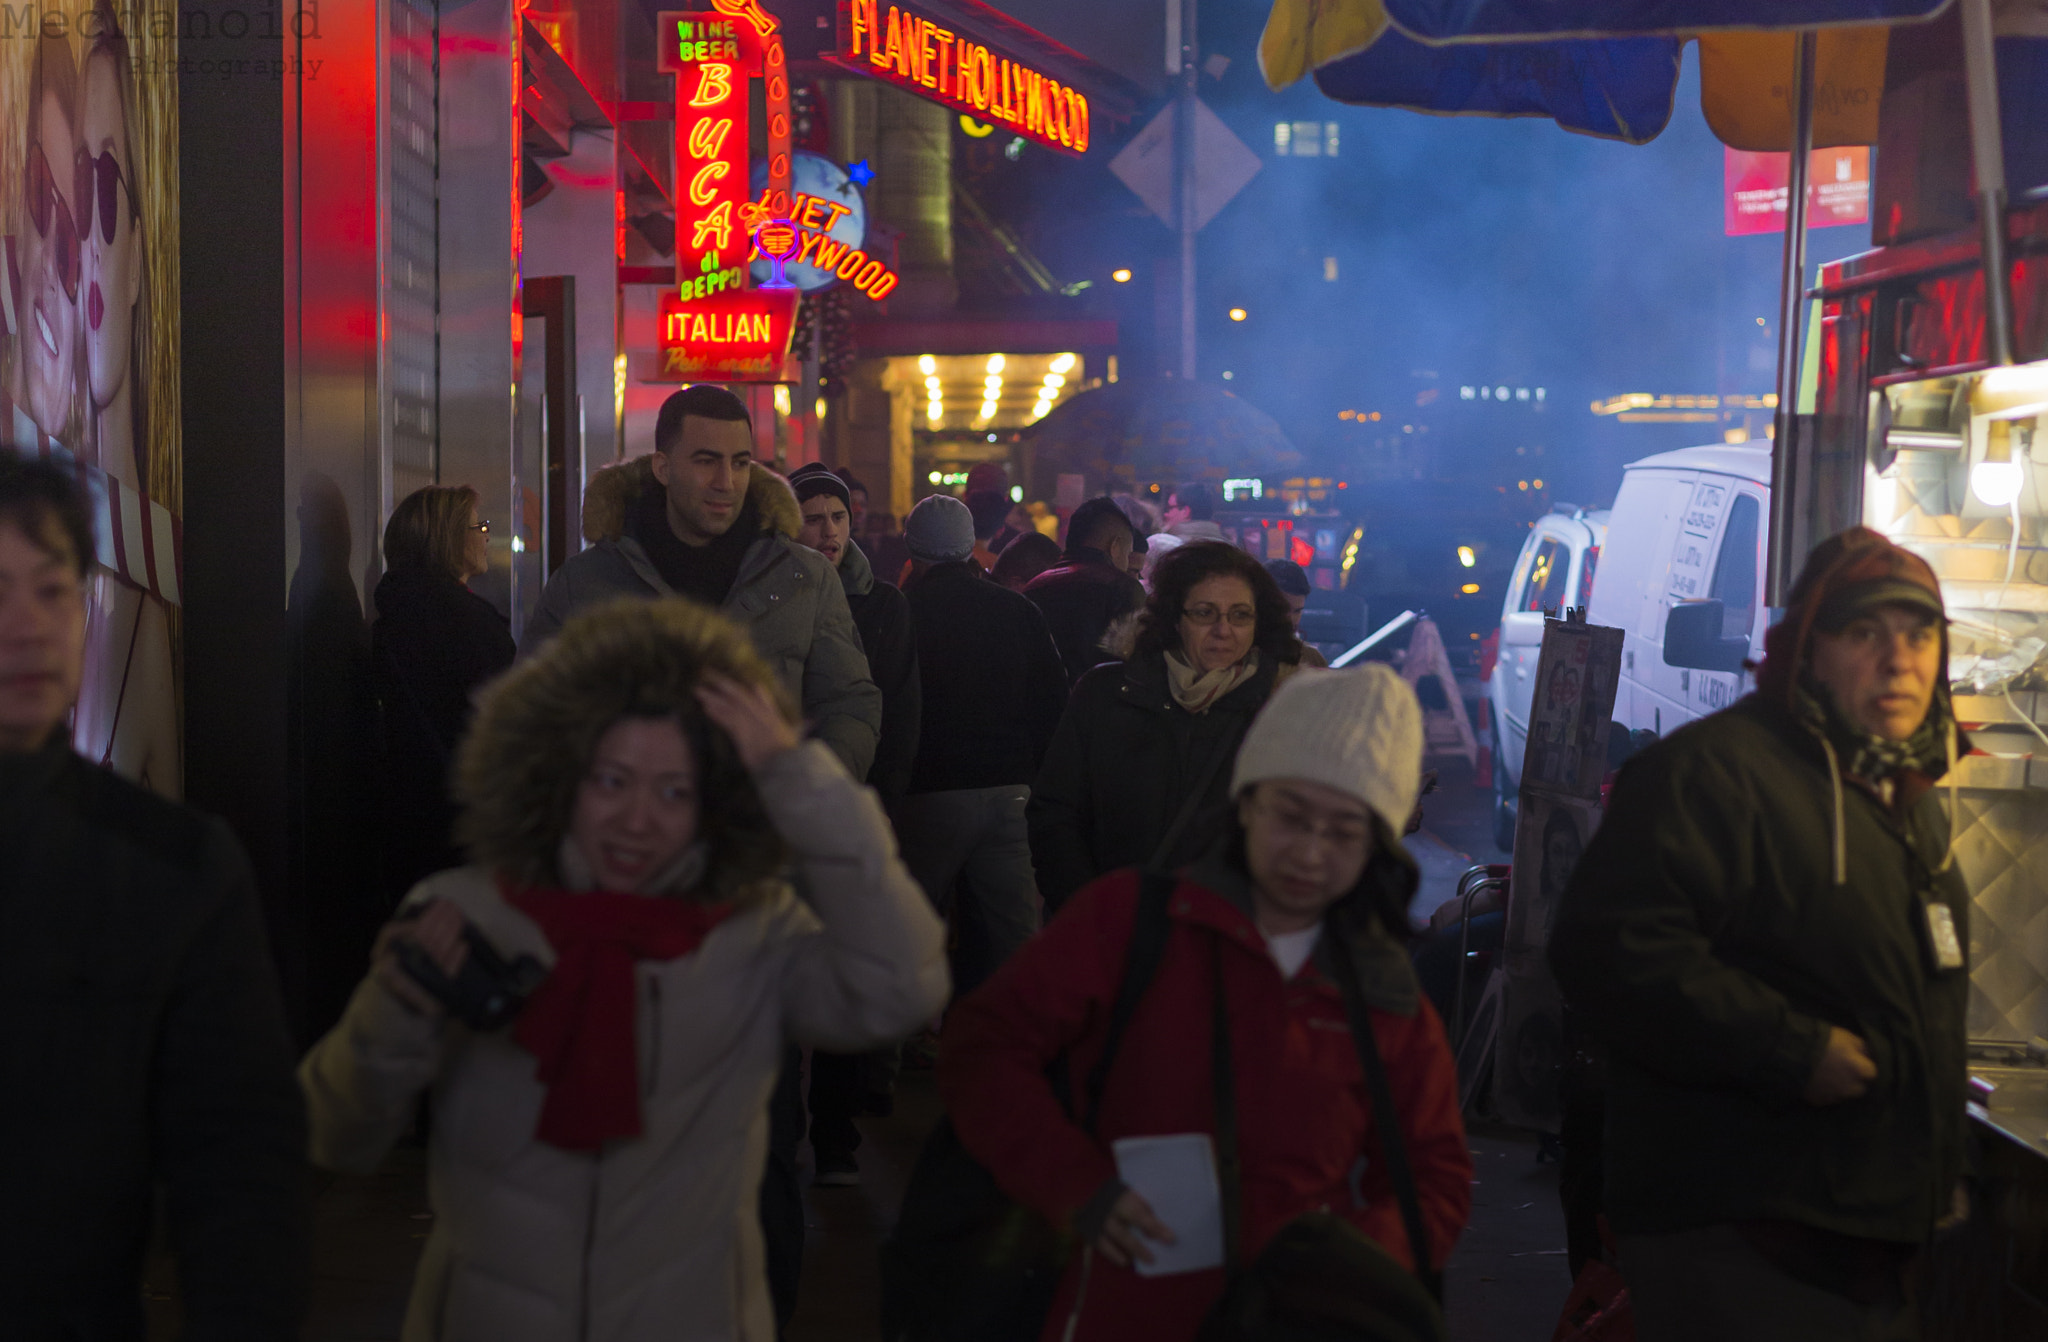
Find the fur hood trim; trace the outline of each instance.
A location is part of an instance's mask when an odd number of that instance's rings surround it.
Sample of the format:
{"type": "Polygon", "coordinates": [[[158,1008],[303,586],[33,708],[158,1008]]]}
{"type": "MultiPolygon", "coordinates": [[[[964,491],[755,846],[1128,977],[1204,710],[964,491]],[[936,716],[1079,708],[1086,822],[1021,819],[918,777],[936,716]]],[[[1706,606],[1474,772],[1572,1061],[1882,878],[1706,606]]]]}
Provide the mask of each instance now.
{"type": "MultiPolygon", "coordinates": [[[[656,484],[651,465],[652,453],[602,468],[586,483],[581,523],[585,540],[592,544],[620,539],[639,497],[656,484]]],[[[801,528],[801,510],[785,478],[758,462],[749,467],[748,501],[752,503],[766,533],[794,541],[801,528]]]]}
{"type": "Polygon", "coordinates": [[[483,690],[474,724],[459,749],[455,777],[459,837],[474,863],[519,885],[565,886],[559,858],[574,806],[598,741],[623,716],[671,718],[680,723],[697,765],[698,837],[710,846],[706,872],[693,894],[706,900],[731,900],[762,893],[787,860],[787,852],[728,736],[710,725],[694,693],[708,673],[769,687],[792,722],[797,719],[787,695],[741,628],[715,611],[687,599],[624,597],[595,607],[568,622],[558,637],[483,690]]]}

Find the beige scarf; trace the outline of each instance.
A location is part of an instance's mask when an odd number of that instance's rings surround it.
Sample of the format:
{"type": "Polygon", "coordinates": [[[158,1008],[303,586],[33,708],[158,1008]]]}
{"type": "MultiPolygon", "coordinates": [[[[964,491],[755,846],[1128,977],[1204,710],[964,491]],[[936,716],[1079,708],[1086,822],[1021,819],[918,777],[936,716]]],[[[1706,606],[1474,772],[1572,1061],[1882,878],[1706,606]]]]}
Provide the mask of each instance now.
{"type": "Polygon", "coordinates": [[[1172,696],[1181,707],[1193,714],[1203,714],[1221,698],[1240,686],[1256,674],[1259,664],[1259,654],[1255,648],[1239,663],[1205,673],[1194,668],[1177,652],[1167,651],[1165,658],[1172,696]]]}

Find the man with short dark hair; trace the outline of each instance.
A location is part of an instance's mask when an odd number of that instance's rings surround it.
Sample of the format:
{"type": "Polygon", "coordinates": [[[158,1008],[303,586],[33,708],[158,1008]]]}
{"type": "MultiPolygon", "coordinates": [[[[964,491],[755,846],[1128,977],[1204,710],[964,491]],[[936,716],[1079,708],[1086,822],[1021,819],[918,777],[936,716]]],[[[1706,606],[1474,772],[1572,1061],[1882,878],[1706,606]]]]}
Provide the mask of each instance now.
{"type": "Polygon", "coordinates": [[[1562,992],[1608,1053],[1605,1197],[1642,1342],[1904,1342],[1918,1334],[1907,1269],[1938,1223],[1960,1214],[1967,1135],[1965,1062],[1970,897],[1952,856],[1953,830],[1932,789],[1966,749],[1947,689],[1947,627],[1939,586],[1927,562],[1861,526],[1817,546],[1791,592],[1785,618],[1769,632],[1757,692],[1634,755],[1617,776],[1607,814],[1564,891],[1549,948],[1562,992]]]}
{"type": "Polygon", "coordinates": [[[72,751],[65,724],[84,671],[85,577],[94,542],[81,498],[66,474],[0,450],[0,927],[0,1150],[0,1333],[9,1339],[143,1338],[142,1269],[159,1191],[177,1272],[184,1337],[292,1339],[303,1317],[308,1264],[304,1109],[251,871],[241,847],[225,826],[89,764],[72,751]]]}
{"type": "Polygon", "coordinates": [[[522,654],[531,653],[576,612],[621,595],[686,596],[717,608],[749,629],[757,649],[801,703],[804,715],[857,779],[866,777],[877,749],[883,698],[872,679],[841,584],[820,557],[798,544],[802,515],[786,481],[755,461],[751,418],[740,399],[724,388],[701,383],[670,395],[658,412],[655,453],[599,471],[586,488],[583,522],[588,548],[572,556],[551,576],[522,638],[522,654]]]}
{"type": "Polygon", "coordinates": [[[1215,496],[1210,487],[1203,482],[1188,482],[1177,486],[1169,496],[1164,515],[1167,533],[1184,542],[1207,540],[1224,541],[1228,539],[1220,526],[1214,522],[1215,496]]]}
{"type": "Polygon", "coordinates": [[[1114,659],[1100,645],[1113,624],[1143,607],[1145,588],[1127,572],[1129,555],[1137,532],[1114,499],[1104,496],[1081,503],[1069,520],[1066,551],[1060,565],[1039,575],[1025,589],[1025,594],[1042,612],[1066,668],[1070,686],[1092,667],[1114,659]]]}

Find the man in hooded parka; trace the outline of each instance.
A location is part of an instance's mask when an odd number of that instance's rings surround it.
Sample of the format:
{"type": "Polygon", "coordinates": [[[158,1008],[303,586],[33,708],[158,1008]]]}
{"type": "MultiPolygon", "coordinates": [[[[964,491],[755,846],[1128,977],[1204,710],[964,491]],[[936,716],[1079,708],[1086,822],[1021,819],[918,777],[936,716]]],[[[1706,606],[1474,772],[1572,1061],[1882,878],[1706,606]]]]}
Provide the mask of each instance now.
{"type": "Polygon", "coordinates": [[[1948,691],[1946,622],[1938,582],[1926,561],[1860,526],[1819,545],[1795,584],[1784,619],[1770,631],[1755,693],[1638,754],[1620,771],[1606,816],[1565,892],[1549,954],[1564,994],[1611,1056],[1605,1194],[1642,1342],[1883,1341],[1918,1336],[1905,1270],[1937,1224],[1963,1212],[1968,891],[1951,855],[1952,829],[1933,790],[1963,750],[1948,691]]]}

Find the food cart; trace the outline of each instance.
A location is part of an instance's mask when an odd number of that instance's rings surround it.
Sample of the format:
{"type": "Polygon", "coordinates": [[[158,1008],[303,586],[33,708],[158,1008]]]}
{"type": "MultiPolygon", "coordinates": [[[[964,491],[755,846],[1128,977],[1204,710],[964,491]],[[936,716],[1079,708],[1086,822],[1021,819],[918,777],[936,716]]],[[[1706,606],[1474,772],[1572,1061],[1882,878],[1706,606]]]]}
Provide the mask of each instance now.
{"type": "Polygon", "coordinates": [[[2033,200],[2009,212],[2011,363],[1994,360],[1979,235],[1973,230],[1880,249],[1823,268],[1819,287],[1820,327],[1809,414],[1799,417],[1792,440],[1791,546],[1861,521],[1927,558],[1940,579],[1952,621],[1950,671],[1958,716],[1975,746],[1944,782],[1955,823],[1955,853],[1973,894],[1970,939],[1973,1143],[1977,1215],[1958,1237],[1936,1242],[1928,1263],[1926,1320],[1930,1337],[1988,1342],[2048,1336],[2048,915],[2048,200],[2033,200]]]}

